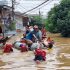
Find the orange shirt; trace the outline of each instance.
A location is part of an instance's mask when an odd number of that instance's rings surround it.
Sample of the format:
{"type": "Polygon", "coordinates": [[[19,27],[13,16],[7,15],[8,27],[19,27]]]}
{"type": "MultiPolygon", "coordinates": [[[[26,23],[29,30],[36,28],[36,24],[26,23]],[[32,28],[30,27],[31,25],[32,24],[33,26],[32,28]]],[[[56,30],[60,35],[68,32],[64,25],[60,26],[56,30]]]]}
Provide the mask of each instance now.
{"type": "Polygon", "coordinates": [[[46,36],[46,31],[47,33],[46,29],[41,29],[42,33],[42,36],[46,36]]]}

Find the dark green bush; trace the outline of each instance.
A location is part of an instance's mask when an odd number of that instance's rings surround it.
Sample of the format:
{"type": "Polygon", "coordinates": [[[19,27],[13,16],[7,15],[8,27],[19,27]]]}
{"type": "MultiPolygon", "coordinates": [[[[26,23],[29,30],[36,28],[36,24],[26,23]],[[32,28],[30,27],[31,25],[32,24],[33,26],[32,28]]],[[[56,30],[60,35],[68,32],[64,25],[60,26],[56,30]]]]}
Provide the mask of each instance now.
{"type": "Polygon", "coordinates": [[[62,0],[59,5],[58,5],[51,9],[51,10],[48,14],[47,22],[46,25],[49,31],[54,33],[55,31],[55,33],[60,32],[62,36],[66,37],[70,37],[70,0],[62,0]]]}

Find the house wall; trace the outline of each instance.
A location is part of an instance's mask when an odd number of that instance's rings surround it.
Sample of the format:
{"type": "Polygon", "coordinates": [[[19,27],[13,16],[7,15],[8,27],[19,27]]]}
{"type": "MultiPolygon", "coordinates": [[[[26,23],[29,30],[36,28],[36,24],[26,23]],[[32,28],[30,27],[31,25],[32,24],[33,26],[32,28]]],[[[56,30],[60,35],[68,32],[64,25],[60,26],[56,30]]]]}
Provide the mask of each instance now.
{"type": "Polygon", "coordinates": [[[2,31],[5,31],[7,28],[3,25],[6,24],[7,18],[8,18],[9,10],[5,8],[2,8],[5,6],[0,6],[0,23],[1,25],[0,26],[2,27],[2,31]]]}
{"type": "MultiPolygon", "coordinates": [[[[16,29],[24,30],[22,29],[24,29],[23,24],[25,25],[27,23],[23,22],[22,14],[21,16],[20,14],[22,13],[16,13],[15,11],[14,19],[16,22],[16,29]]],[[[1,16],[0,17],[3,15],[3,19],[4,17],[6,21],[9,17],[9,14],[13,14],[12,13],[10,9],[5,10],[4,8],[2,11],[2,13],[0,13],[1,16]]],[[[11,18],[12,20],[12,17],[11,18]]],[[[3,22],[4,24],[4,21],[3,22]]],[[[8,23],[8,22],[7,21],[7,23],[8,23]]]]}
{"type": "Polygon", "coordinates": [[[26,16],[24,16],[23,19],[23,26],[25,26],[29,24],[29,18],[26,16]]]}
{"type": "Polygon", "coordinates": [[[23,30],[23,22],[22,17],[18,16],[15,15],[16,26],[16,30],[17,29],[23,30]]]}

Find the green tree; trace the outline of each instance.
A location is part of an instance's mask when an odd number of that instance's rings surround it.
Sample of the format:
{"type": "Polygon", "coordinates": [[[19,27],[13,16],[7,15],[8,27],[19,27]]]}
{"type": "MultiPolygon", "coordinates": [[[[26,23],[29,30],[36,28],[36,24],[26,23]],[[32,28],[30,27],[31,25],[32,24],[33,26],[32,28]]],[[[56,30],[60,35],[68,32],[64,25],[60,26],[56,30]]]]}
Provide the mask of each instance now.
{"type": "Polygon", "coordinates": [[[62,0],[59,5],[58,5],[51,9],[51,10],[48,14],[47,22],[46,25],[49,31],[52,32],[60,32],[62,36],[66,37],[70,37],[70,0],[62,0]]]}
{"type": "Polygon", "coordinates": [[[42,17],[41,17],[37,15],[38,16],[33,16],[31,19],[30,25],[35,26],[33,25],[38,25],[40,29],[42,26],[42,17]]]}

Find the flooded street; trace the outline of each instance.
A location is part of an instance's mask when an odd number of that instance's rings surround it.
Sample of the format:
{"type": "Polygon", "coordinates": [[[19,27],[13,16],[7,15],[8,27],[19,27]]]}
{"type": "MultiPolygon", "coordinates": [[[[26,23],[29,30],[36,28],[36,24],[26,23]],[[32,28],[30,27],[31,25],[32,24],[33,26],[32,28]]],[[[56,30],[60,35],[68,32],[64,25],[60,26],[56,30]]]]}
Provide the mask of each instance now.
{"type": "MultiPolygon", "coordinates": [[[[42,63],[38,64],[33,61],[34,57],[34,55],[32,51],[24,52],[22,53],[18,50],[16,49],[15,48],[13,53],[9,53],[5,54],[7,53],[1,53],[0,51],[0,70],[70,70],[70,45],[69,41],[70,43],[70,38],[64,38],[59,36],[61,35],[57,34],[48,34],[48,36],[49,36],[55,41],[55,45],[52,50],[46,50],[47,54],[46,57],[46,61],[44,62],[40,62],[42,63]]],[[[15,42],[15,41],[21,39],[19,38],[21,35],[19,36],[14,36],[11,38],[12,39],[8,41],[8,43],[15,42]]]]}

